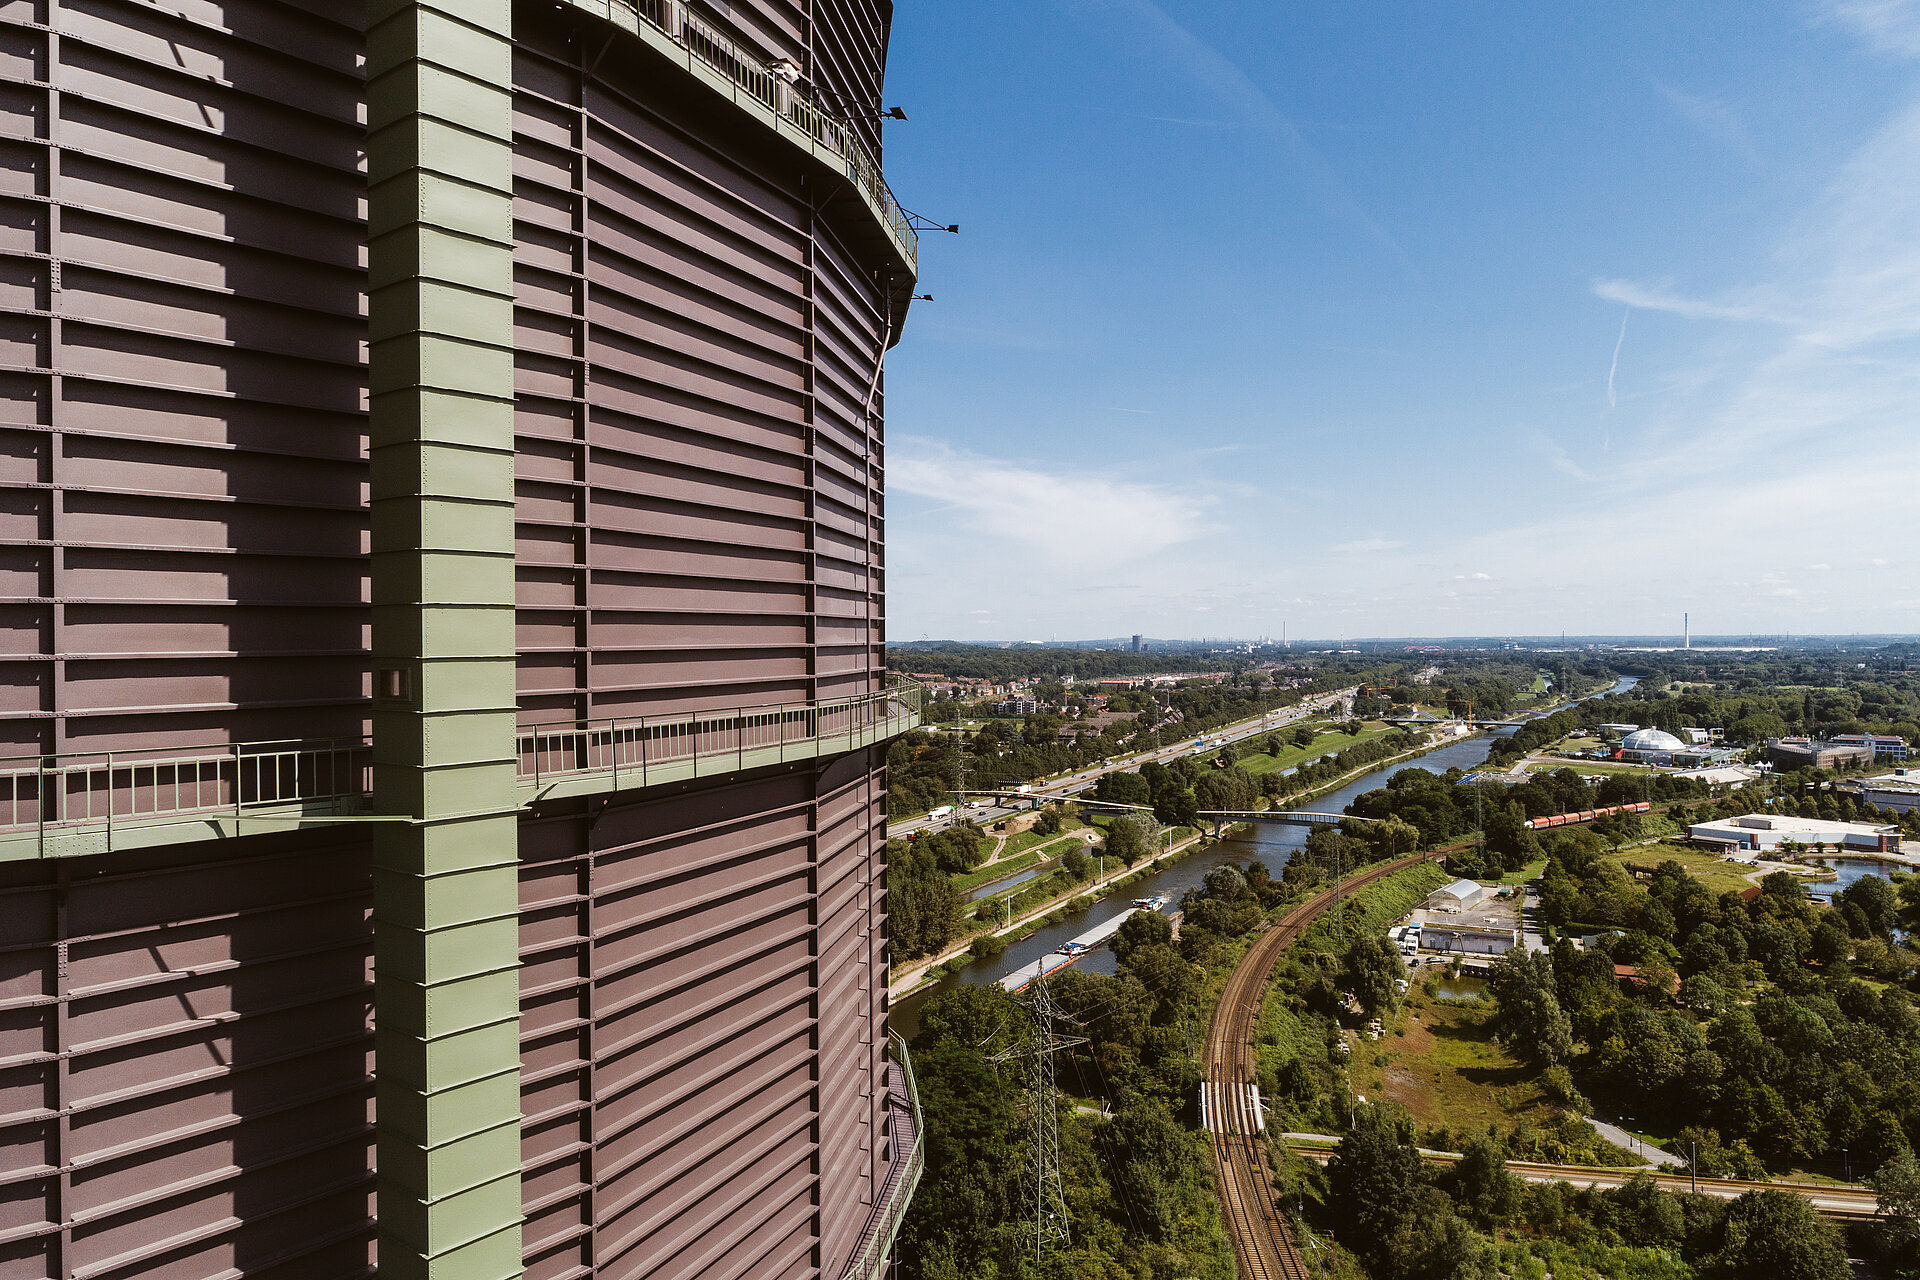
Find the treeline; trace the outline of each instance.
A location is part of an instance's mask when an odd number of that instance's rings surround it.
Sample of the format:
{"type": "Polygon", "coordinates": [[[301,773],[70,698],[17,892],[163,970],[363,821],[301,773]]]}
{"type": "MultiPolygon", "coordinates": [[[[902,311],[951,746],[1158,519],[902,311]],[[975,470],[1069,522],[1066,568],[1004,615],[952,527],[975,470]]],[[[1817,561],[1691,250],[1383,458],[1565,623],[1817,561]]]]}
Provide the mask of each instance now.
{"type": "Polygon", "coordinates": [[[1779,662],[1754,659],[1736,663],[1716,663],[1704,671],[1659,672],[1626,693],[1584,705],[1585,723],[1630,722],[1674,732],[1683,727],[1720,728],[1732,742],[1755,744],[1769,737],[1792,735],[1830,736],[1840,733],[1875,732],[1920,742],[1920,675],[1858,669],[1844,662],[1779,662]],[[1711,689],[1688,687],[1686,681],[1699,681],[1703,674],[1714,683],[1711,689]]]}
{"type": "Polygon", "coordinates": [[[1643,1174],[1614,1189],[1576,1188],[1565,1182],[1525,1184],[1507,1168],[1508,1146],[1498,1137],[1478,1134],[1465,1142],[1461,1159],[1444,1169],[1427,1165],[1415,1147],[1412,1125],[1396,1107],[1362,1106],[1322,1179],[1307,1175],[1340,1242],[1357,1255],[1373,1280],[1481,1280],[1503,1275],[1697,1276],[1725,1280],[1848,1280],[1851,1274],[1841,1236],[1803,1196],[1765,1189],[1728,1201],[1704,1195],[1668,1193],[1643,1174]]]}
{"type": "Polygon", "coordinates": [[[1218,657],[1198,652],[1161,651],[1137,653],[1129,651],[1054,648],[1031,646],[1008,647],[955,644],[889,648],[886,657],[888,669],[897,672],[930,671],[954,677],[999,682],[1014,679],[1073,676],[1076,681],[1167,673],[1211,673],[1246,665],[1246,659],[1218,657]]]}
{"type": "MultiPolygon", "coordinates": [[[[1435,847],[1464,840],[1484,829],[1484,847],[1455,854],[1453,867],[1461,876],[1497,875],[1524,867],[1544,856],[1540,837],[1524,826],[1526,819],[1645,801],[1660,804],[1683,799],[1710,800],[1710,789],[1699,780],[1666,775],[1615,775],[1591,785],[1569,768],[1534,774],[1517,786],[1495,781],[1464,782],[1459,769],[1442,775],[1410,767],[1394,774],[1386,786],[1359,795],[1347,808],[1348,814],[1375,819],[1397,818],[1418,830],[1420,847],[1435,847]]],[[[1597,819],[1587,829],[1615,845],[1641,836],[1645,824],[1638,814],[1618,814],[1597,819]]],[[[1753,802],[1750,797],[1733,802],[1738,813],[1753,802]]]]}
{"type": "MultiPolygon", "coordinates": [[[[1920,926],[1920,880],[1863,877],[1827,908],[1809,901],[1801,881],[1783,871],[1763,878],[1758,894],[1710,893],[1675,861],[1662,862],[1637,883],[1615,862],[1604,860],[1591,832],[1553,832],[1540,902],[1543,919],[1561,932],[1593,932],[1586,950],[1561,937],[1533,975],[1531,995],[1513,1007],[1553,1005],[1567,1020],[1563,1057],[1586,1087],[1635,1115],[1679,1129],[1678,1155],[1696,1151],[1702,1171],[1751,1172],[1762,1162],[1779,1166],[1816,1159],[1838,1167],[1842,1150],[1858,1170],[1870,1170],[1920,1141],[1920,1014],[1909,991],[1920,971],[1920,956],[1902,931],[1920,926]],[[1615,966],[1627,967],[1635,977],[1623,986],[1615,966]]],[[[1564,1037],[1542,1034],[1537,1017],[1515,1043],[1561,1045],[1564,1037]]]]}
{"type": "MultiPolygon", "coordinates": [[[[1416,733],[1400,731],[1361,743],[1318,761],[1306,763],[1287,773],[1275,771],[1255,776],[1236,762],[1247,744],[1229,744],[1209,757],[1182,757],[1168,763],[1150,762],[1133,772],[1118,771],[1104,775],[1095,786],[1095,798],[1124,804],[1151,805],[1158,820],[1171,825],[1194,825],[1197,813],[1250,811],[1264,798],[1272,804],[1313,789],[1373,762],[1416,749],[1426,741],[1416,733]]],[[[1299,741],[1295,736],[1270,734],[1263,745],[1269,754],[1278,755],[1284,748],[1284,740],[1299,741]]]]}
{"type": "Polygon", "coordinates": [[[1298,703],[1320,689],[1277,689],[1245,683],[1176,689],[1163,694],[1164,702],[1150,698],[1134,717],[1061,741],[1061,731],[1074,723],[1056,715],[1029,716],[1020,721],[990,720],[970,735],[915,730],[896,740],[889,750],[888,816],[898,820],[954,801],[955,790],[990,790],[1009,780],[1023,781],[1081,769],[1123,754],[1159,748],[1298,703]]]}

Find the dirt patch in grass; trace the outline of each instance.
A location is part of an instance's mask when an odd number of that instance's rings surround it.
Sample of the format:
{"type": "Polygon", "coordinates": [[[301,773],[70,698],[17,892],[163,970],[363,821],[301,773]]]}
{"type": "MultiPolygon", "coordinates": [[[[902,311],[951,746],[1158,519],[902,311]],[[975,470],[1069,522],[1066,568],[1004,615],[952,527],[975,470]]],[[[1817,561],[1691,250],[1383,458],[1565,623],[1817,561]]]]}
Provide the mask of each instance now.
{"type": "Polygon", "coordinates": [[[1390,1059],[1380,1072],[1387,1097],[1405,1106],[1422,1128],[1482,1130],[1491,1122],[1507,1129],[1520,1115],[1542,1122],[1552,1113],[1541,1093],[1535,1068],[1512,1057],[1491,1035],[1492,1010],[1435,1004],[1418,995],[1401,1022],[1405,1035],[1390,1034],[1380,1042],[1356,1047],[1356,1053],[1385,1051],[1390,1059]]]}

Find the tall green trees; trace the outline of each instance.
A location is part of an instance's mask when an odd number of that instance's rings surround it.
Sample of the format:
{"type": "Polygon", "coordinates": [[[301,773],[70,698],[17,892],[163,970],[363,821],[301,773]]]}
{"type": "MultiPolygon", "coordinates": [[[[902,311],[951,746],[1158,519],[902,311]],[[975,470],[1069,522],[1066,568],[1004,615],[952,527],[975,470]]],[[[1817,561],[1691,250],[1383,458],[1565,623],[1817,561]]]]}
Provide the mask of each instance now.
{"type": "Polygon", "coordinates": [[[1770,1189],[1743,1194],[1728,1206],[1720,1234],[1719,1247],[1703,1260],[1699,1270],[1710,1280],[1848,1280],[1851,1275],[1836,1229],[1822,1218],[1807,1199],[1789,1192],[1770,1189]]]}
{"type": "Polygon", "coordinates": [[[960,929],[963,904],[962,896],[939,865],[934,849],[925,841],[910,843],[893,839],[885,847],[887,871],[887,906],[892,957],[896,961],[913,959],[939,950],[955,937],[960,929]]]}
{"type": "Polygon", "coordinates": [[[1571,1020],[1560,1006],[1552,961],[1546,953],[1514,948],[1495,960],[1489,979],[1489,989],[1498,1003],[1501,1039],[1518,1054],[1544,1066],[1562,1062],[1570,1057],[1574,1047],[1571,1020]]]}

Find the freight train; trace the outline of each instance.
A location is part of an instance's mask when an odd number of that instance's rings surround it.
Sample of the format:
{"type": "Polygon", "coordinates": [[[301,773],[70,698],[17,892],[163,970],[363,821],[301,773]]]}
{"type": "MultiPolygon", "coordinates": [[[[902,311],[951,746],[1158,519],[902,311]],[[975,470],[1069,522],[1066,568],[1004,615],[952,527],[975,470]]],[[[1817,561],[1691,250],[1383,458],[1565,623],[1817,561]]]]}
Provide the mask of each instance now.
{"type": "Polygon", "coordinates": [[[1541,830],[1591,822],[1601,817],[1622,814],[1648,813],[1652,807],[1646,802],[1636,802],[1581,811],[1571,812],[1526,820],[1525,827],[1530,830],[1541,830]]]}

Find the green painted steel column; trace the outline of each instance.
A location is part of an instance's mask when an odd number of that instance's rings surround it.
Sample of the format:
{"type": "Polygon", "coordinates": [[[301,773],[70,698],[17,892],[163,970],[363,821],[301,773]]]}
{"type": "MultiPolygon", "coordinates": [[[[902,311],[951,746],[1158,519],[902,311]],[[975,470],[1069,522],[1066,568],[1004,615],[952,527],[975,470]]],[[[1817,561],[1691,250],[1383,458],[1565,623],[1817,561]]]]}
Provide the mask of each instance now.
{"type": "Polygon", "coordinates": [[[510,0],[369,0],[367,51],[369,138],[369,288],[375,800],[383,811],[413,819],[378,828],[375,877],[379,1263],[383,1277],[482,1280],[519,1276],[521,1206],[517,954],[517,835],[514,741],[511,40],[510,0]]]}

